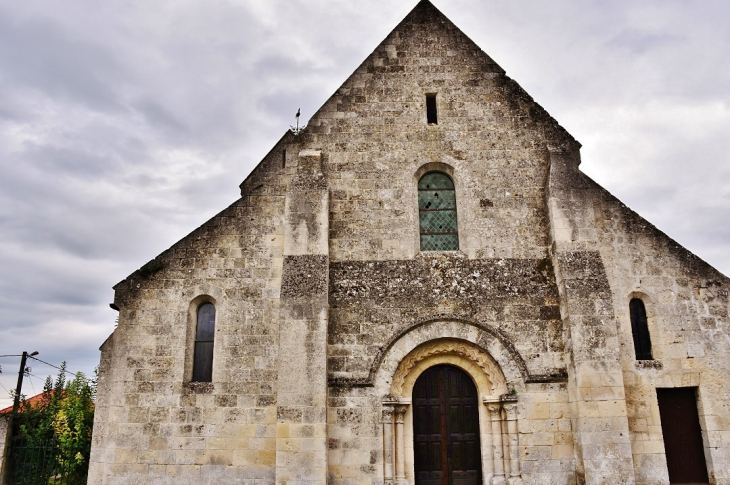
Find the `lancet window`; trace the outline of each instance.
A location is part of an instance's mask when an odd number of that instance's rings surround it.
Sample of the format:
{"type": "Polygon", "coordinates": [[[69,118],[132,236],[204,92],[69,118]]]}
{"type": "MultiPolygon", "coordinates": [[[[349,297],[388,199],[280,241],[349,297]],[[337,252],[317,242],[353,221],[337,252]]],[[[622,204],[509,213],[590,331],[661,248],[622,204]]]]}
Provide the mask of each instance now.
{"type": "Polygon", "coordinates": [[[211,303],[204,303],[198,307],[195,340],[192,381],[201,382],[212,382],[214,337],[215,329],[215,306],[211,303]]]}
{"type": "Polygon", "coordinates": [[[652,360],[651,342],[648,328],[647,317],[645,306],[642,300],[638,298],[632,298],[630,301],[630,314],[636,359],[639,360],[652,360]]]}

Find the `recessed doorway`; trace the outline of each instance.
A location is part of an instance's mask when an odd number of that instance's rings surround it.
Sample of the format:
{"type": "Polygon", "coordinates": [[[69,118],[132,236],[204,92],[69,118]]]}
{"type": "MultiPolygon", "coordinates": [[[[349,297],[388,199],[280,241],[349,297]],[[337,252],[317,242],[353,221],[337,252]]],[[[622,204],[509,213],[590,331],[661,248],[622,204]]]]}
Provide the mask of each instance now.
{"type": "Polygon", "coordinates": [[[477,390],[469,375],[455,366],[447,365],[438,365],[425,370],[416,381],[413,392],[413,408],[415,481],[416,485],[480,485],[482,481],[481,476],[481,458],[477,390]]]}

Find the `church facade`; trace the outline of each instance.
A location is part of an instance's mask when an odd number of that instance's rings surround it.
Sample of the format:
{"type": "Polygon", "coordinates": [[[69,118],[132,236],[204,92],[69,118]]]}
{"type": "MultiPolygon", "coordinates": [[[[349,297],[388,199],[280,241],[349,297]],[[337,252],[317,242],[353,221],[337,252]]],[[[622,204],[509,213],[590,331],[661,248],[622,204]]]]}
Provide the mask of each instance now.
{"type": "Polygon", "coordinates": [[[317,112],[303,131],[284,135],[241,186],[241,198],[113,288],[120,325],[103,345],[89,483],[368,485],[605,484],[730,483],[730,280],[637,215],[580,171],[580,144],[524,92],[497,64],[426,0],[422,0],[317,112]]]}

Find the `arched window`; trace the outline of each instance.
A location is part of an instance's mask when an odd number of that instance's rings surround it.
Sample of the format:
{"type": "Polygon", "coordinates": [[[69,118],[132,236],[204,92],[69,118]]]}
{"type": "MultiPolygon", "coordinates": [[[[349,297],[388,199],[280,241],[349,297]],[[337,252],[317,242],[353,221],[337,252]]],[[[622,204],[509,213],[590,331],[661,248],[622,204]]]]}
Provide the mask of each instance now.
{"type": "Polygon", "coordinates": [[[650,337],[647,322],[646,310],[642,300],[638,298],[632,298],[630,301],[630,314],[636,359],[639,360],[652,360],[651,345],[650,337]]]}
{"type": "Polygon", "coordinates": [[[203,303],[198,309],[197,318],[193,366],[193,375],[192,380],[199,382],[212,382],[213,353],[215,326],[215,306],[211,303],[203,303]]]}
{"type": "Polygon", "coordinates": [[[441,172],[429,172],[422,176],[418,184],[419,210],[420,238],[420,247],[422,251],[434,251],[459,250],[456,203],[454,184],[449,176],[441,172]]]}

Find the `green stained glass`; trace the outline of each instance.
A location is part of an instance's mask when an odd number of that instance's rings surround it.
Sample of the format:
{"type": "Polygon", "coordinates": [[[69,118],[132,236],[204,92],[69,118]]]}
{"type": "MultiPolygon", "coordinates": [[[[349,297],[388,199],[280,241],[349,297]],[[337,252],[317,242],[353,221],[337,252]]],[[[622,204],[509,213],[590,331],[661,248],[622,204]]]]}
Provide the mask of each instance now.
{"type": "Polygon", "coordinates": [[[458,235],[421,235],[421,251],[445,251],[458,250],[458,235]]]}
{"type": "Polygon", "coordinates": [[[454,190],[454,184],[448,175],[440,172],[429,172],[420,179],[418,186],[419,190],[442,189],[447,189],[454,190]]]}
{"type": "Polygon", "coordinates": [[[419,209],[424,210],[447,209],[456,209],[455,193],[453,189],[449,190],[440,190],[436,189],[436,190],[419,191],[419,209]]]}
{"type": "Polygon", "coordinates": [[[445,174],[438,172],[432,172],[423,176],[419,181],[418,187],[419,191],[419,219],[421,238],[421,250],[436,250],[440,251],[451,250],[458,250],[458,232],[455,193],[453,181],[445,174]]]}
{"type": "Polygon", "coordinates": [[[443,211],[421,211],[419,215],[421,231],[421,234],[456,234],[458,230],[456,216],[456,212],[452,210],[447,210],[443,211]]]}

